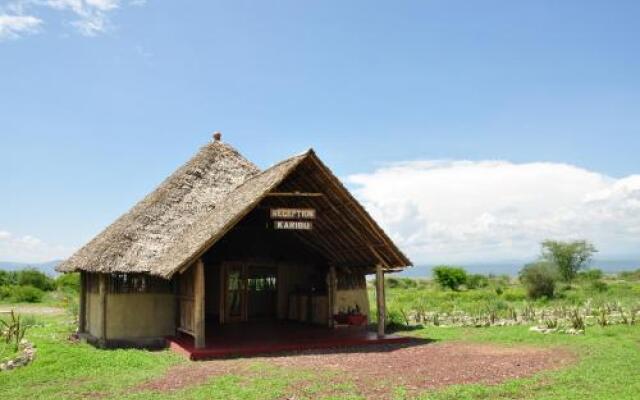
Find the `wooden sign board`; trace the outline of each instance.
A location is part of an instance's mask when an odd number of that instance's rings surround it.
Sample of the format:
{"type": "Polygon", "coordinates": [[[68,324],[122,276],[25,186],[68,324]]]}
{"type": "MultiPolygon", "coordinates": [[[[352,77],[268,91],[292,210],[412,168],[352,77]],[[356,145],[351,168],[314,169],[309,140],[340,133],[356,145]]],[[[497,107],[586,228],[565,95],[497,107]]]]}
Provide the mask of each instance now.
{"type": "Polygon", "coordinates": [[[313,230],[313,221],[307,221],[285,220],[276,220],[273,225],[275,230],[313,230]]]}
{"type": "Polygon", "coordinates": [[[316,215],[316,210],[309,208],[272,208],[270,211],[270,215],[272,219],[280,219],[303,220],[311,220],[315,219],[316,215]]]}

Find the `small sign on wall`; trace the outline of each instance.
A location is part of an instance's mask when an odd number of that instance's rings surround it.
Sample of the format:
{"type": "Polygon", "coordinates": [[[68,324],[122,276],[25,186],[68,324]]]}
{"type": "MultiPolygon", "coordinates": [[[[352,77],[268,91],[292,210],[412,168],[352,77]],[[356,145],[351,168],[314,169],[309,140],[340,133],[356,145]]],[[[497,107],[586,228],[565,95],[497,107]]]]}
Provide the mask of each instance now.
{"type": "Polygon", "coordinates": [[[315,209],[305,208],[274,208],[270,210],[270,214],[272,219],[295,219],[299,220],[304,219],[315,219],[316,214],[315,209]]]}
{"type": "Polygon", "coordinates": [[[273,228],[277,230],[313,230],[313,221],[316,217],[316,210],[311,208],[274,208],[270,210],[270,216],[273,221],[273,228]]]}
{"type": "Polygon", "coordinates": [[[313,225],[312,221],[289,221],[276,220],[274,223],[274,229],[279,230],[313,230],[313,225]]]}

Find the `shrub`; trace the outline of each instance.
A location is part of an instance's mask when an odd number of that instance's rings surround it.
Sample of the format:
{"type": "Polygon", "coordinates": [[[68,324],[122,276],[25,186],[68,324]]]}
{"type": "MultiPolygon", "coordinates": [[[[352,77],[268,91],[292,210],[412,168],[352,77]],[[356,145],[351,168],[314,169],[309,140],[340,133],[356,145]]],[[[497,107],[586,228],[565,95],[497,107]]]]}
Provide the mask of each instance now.
{"type": "Polygon", "coordinates": [[[608,310],[604,305],[597,310],[596,319],[597,323],[602,327],[604,327],[610,324],[609,317],[609,312],[608,310]]]}
{"type": "Polygon", "coordinates": [[[32,268],[28,268],[17,272],[17,285],[22,286],[31,286],[39,289],[43,291],[50,291],[55,289],[54,280],[42,272],[36,269],[32,268]]]}
{"type": "Polygon", "coordinates": [[[398,278],[390,277],[386,277],[385,280],[385,286],[388,288],[398,288],[400,285],[399,280],[398,278]]]}
{"type": "Polygon", "coordinates": [[[78,321],[79,313],[79,296],[78,296],[70,290],[66,290],[61,292],[61,302],[64,307],[69,315],[74,318],[74,321],[78,321]]]}
{"type": "Polygon", "coordinates": [[[12,290],[12,286],[0,286],[0,300],[5,300],[11,298],[13,292],[12,290]]]}
{"type": "Polygon", "coordinates": [[[511,288],[504,291],[503,298],[505,301],[514,302],[525,300],[527,296],[527,295],[522,289],[518,288],[511,288]]]}
{"type": "Polygon", "coordinates": [[[35,287],[31,286],[11,286],[11,292],[10,297],[13,302],[21,302],[34,303],[42,301],[43,295],[44,295],[43,291],[35,287]]]}
{"type": "Polygon", "coordinates": [[[527,265],[520,271],[520,280],[526,288],[529,297],[535,299],[544,297],[551,298],[555,295],[556,283],[558,279],[558,273],[556,268],[553,264],[546,262],[538,262],[527,265]]]}
{"type": "Polygon", "coordinates": [[[385,285],[389,288],[400,288],[404,289],[411,288],[415,288],[418,286],[418,282],[414,279],[408,278],[401,278],[389,277],[385,279],[385,285]]]}
{"type": "Polygon", "coordinates": [[[433,272],[435,279],[442,288],[448,288],[454,290],[458,290],[459,286],[465,284],[467,281],[467,275],[466,271],[462,268],[458,267],[444,266],[438,266],[433,269],[433,272]]]}
{"type": "Polygon", "coordinates": [[[608,290],[608,286],[606,282],[599,280],[595,280],[591,282],[591,289],[598,292],[605,292],[608,290]]]}
{"type": "Polygon", "coordinates": [[[387,309],[386,322],[387,327],[390,331],[401,330],[407,327],[406,321],[401,312],[394,308],[387,309]]]}
{"type": "Polygon", "coordinates": [[[59,276],[55,280],[55,284],[58,290],[65,291],[72,291],[79,294],[80,288],[80,277],[78,273],[66,273],[68,274],[63,274],[59,276]]]}
{"type": "Polygon", "coordinates": [[[511,278],[509,275],[503,274],[499,275],[491,274],[491,273],[487,275],[488,280],[493,284],[497,286],[508,286],[511,282],[511,278]]]}
{"type": "Polygon", "coordinates": [[[6,286],[13,285],[17,284],[17,275],[15,271],[10,271],[0,270],[0,286],[6,286]]]}
{"type": "Polygon", "coordinates": [[[467,288],[471,289],[475,289],[487,287],[489,284],[489,280],[485,275],[479,274],[472,274],[468,276],[466,284],[467,288]]]}
{"type": "Polygon", "coordinates": [[[5,343],[13,346],[14,351],[18,352],[22,339],[23,339],[28,328],[32,327],[35,323],[35,319],[33,317],[29,319],[21,319],[21,315],[16,314],[12,309],[7,320],[0,319],[1,336],[5,343]]]}
{"type": "Polygon", "coordinates": [[[559,273],[564,281],[570,283],[576,277],[577,273],[589,263],[593,255],[597,250],[592,244],[584,240],[567,242],[547,240],[542,243],[542,250],[544,259],[556,265],[559,273]]]}
{"type": "Polygon", "coordinates": [[[584,318],[581,313],[579,309],[580,308],[576,308],[571,311],[570,310],[570,315],[569,315],[572,328],[578,330],[585,330],[586,325],[585,324],[584,318]]]}
{"type": "Polygon", "coordinates": [[[578,278],[582,280],[589,281],[595,281],[599,280],[603,278],[603,274],[602,270],[598,269],[588,269],[590,270],[583,271],[578,273],[578,278]]]}
{"type": "Polygon", "coordinates": [[[640,269],[638,269],[634,271],[625,271],[618,274],[618,278],[629,281],[636,281],[640,280],[640,269]]]}

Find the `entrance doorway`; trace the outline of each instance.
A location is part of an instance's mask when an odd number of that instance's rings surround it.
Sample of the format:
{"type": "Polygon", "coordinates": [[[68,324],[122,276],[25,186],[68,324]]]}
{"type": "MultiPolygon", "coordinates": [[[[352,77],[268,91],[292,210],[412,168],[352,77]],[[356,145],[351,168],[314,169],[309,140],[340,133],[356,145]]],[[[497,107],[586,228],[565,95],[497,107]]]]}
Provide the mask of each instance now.
{"type": "Polygon", "coordinates": [[[276,315],[277,297],[277,267],[246,264],[232,264],[225,267],[224,313],[224,322],[237,322],[275,319],[276,315]]]}

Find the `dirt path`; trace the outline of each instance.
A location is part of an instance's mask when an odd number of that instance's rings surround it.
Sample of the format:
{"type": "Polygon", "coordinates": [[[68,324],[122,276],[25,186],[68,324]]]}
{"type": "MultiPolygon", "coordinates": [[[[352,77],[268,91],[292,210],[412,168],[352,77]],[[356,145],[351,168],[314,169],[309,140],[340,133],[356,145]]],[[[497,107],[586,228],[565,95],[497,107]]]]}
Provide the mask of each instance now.
{"type": "Polygon", "coordinates": [[[58,315],[62,314],[66,311],[61,308],[49,306],[35,305],[22,305],[0,304],[0,315],[8,314],[12,310],[20,314],[27,314],[50,315],[58,315]]]}
{"type": "MultiPolygon", "coordinates": [[[[473,383],[496,384],[509,379],[530,376],[542,370],[561,367],[575,360],[575,355],[565,350],[528,347],[503,347],[495,345],[458,342],[449,342],[439,344],[383,345],[334,350],[300,352],[278,356],[188,363],[172,368],[162,377],[145,383],[137,389],[156,391],[175,390],[203,383],[213,377],[227,374],[250,375],[249,364],[261,362],[284,368],[315,371],[321,376],[323,372],[338,372],[331,375],[345,382],[353,382],[361,394],[368,398],[388,398],[390,389],[401,384],[411,392],[443,387],[448,385],[473,383]]],[[[296,399],[301,389],[291,387],[291,397],[296,399]]]]}

